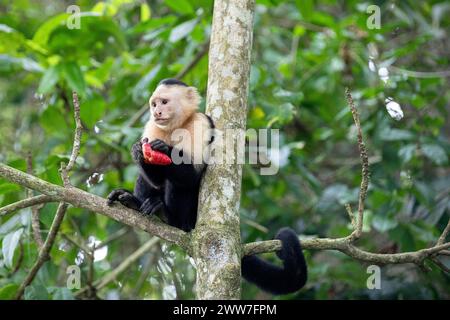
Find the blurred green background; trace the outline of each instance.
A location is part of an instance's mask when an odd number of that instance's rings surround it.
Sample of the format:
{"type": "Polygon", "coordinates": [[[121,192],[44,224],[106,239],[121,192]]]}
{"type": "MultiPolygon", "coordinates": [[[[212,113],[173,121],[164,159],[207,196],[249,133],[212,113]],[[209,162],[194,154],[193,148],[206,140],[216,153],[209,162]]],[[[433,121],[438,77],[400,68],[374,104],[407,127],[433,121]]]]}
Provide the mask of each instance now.
{"type": "MultiPolygon", "coordinates": [[[[450,4],[446,1],[296,1],[258,0],[255,10],[254,33],[247,128],[279,128],[281,133],[280,168],[276,176],[261,176],[257,168],[245,165],[241,209],[243,242],[270,239],[279,227],[290,226],[303,236],[342,237],[352,232],[344,204],[349,203],[356,207],[361,171],[356,141],[356,133],[343,89],[350,86],[360,113],[371,165],[371,180],[366,205],[364,234],[357,246],[373,252],[390,253],[417,250],[434,244],[449,219],[450,205],[449,135],[450,33],[450,4]],[[366,22],[370,15],[366,10],[371,3],[380,6],[381,29],[368,29],[366,22]],[[394,120],[386,110],[387,101],[403,110],[404,118],[394,120]]],[[[26,171],[25,154],[32,152],[35,175],[60,185],[59,162],[68,158],[72,146],[74,126],[71,97],[72,89],[80,93],[81,118],[85,127],[80,155],[72,181],[78,187],[104,197],[114,188],[121,186],[132,189],[137,173],[129,154],[130,147],[138,138],[149,113],[134,122],[133,117],[147,101],[156,84],[163,78],[174,77],[195,61],[182,80],[197,87],[205,98],[208,61],[206,47],[211,32],[212,0],[108,1],[74,1],[81,8],[80,29],[69,29],[71,20],[66,12],[72,1],[0,1],[0,161],[26,171]]],[[[367,290],[367,265],[338,252],[306,251],[310,274],[306,287],[298,293],[275,299],[450,299],[450,276],[430,263],[431,271],[425,272],[413,265],[382,266],[381,290],[367,290]]],[[[89,262],[69,239],[87,245],[110,238],[108,245],[97,251],[92,274],[93,280],[101,279],[148,239],[149,235],[129,229],[110,219],[75,208],[70,208],[51,254],[52,260],[46,263],[25,293],[25,299],[72,299],[74,291],[66,288],[66,267],[78,263],[81,269],[83,287],[89,280],[89,262]]],[[[194,298],[195,271],[185,252],[160,242],[96,294],[103,299],[157,299],[194,298]]],[[[0,299],[10,298],[37,257],[37,249],[30,228],[30,209],[0,217],[0,299]]],[[[0,207],[26,197],[24,189],[0,179],[0,207]]],[[[49,204],[41,209],[41,228],[46,236],[57,205],[49,204]]],[[[247,282],[243,282],[243,299],[272,298],[247,282]]],[[[449,268],[450,257],[440,259],[449,268]]],[[[272,253],[265,258],[276,260],[272,253]]]]}

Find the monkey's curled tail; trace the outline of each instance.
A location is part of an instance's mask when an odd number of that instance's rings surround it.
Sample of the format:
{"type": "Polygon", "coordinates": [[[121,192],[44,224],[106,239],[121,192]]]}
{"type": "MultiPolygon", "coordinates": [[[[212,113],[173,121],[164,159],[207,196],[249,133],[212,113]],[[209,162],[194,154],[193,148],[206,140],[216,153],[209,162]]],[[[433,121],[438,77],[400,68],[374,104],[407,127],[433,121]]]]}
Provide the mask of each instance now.
{"type": "Polygon", "coordinates": [[[305,284],[307,280],[307,268],[300,242],[295,232],[289,228],[281,228],[278,232],[275,238],[281,240],[282,244],[282,248],[276,252],[277,256],[283,261],[283,268],[267,262],[256,256],[247,256],[242,259],[242,274],[245,279],[255,284],[263,290],[276,294],[283,294],[292,293],[302,288],[305,284]]]}

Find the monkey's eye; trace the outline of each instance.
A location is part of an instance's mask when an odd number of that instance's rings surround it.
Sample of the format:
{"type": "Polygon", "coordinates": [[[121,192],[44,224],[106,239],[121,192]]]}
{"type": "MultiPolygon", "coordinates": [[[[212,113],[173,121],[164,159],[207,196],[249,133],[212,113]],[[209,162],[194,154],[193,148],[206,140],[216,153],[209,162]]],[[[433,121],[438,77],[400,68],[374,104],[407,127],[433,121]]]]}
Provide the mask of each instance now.
{"type": "Polygon", "coordinates": [[[163,99],[162,102],[162,104],[167,104],[168,100],[167,99],[163,99]]]}
{"type": "Polygon", "coordinates": [[[153,102],[150,104],[154,107],[156,107],[156,103],[154,102],[153,102]]]}

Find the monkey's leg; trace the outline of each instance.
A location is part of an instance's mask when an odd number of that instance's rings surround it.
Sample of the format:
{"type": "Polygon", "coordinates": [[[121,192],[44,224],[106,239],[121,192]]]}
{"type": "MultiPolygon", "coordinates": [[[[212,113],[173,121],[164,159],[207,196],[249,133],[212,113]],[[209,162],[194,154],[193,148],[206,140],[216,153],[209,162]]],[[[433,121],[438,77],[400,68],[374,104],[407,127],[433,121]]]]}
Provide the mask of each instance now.
{"type": "Polygon", "coordinates": [[[155,212],[163,207],[162,195],[163,193],[161,189],[155,188],[147,183],[143,176],[140,174],[136,182],[134,191],[134,195],[140,202],[140,208],[137,210],[146,215],[150,215],[155,213],[155,212]]]}

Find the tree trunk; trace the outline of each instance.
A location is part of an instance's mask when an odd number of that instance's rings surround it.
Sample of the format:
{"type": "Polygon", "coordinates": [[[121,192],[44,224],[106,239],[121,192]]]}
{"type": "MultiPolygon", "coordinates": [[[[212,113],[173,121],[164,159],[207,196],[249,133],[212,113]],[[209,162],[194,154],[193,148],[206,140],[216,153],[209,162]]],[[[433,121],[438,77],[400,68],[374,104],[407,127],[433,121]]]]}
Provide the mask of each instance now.
{"type": "MultiPolygon", "coordinates": [[[[209,165],[200,193],[198,220],[193,236],[192,248],[197,270],[196,295],[198,299],[240,299],[241,259],[240,225],[239,212],[242,171],[242,165],[235,163],[231,164],[223,162],[222,164],[209,165]]],[[[246,122],[248,87],[249,80],[254,8],[254,0],[215,0],[214,9],[211,40],[209,55],[209,63],[207,105],[206,113],[210,115],[215,123],[217,129],[224,133],[226,129],[233,129],[233,139],[237,138],[239,130],[245,130],[246,122]]],[[[214,143],[221,143],[216,139],[214,143]]]]}

